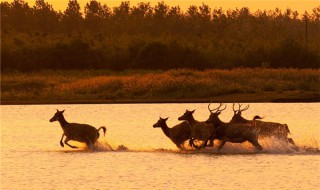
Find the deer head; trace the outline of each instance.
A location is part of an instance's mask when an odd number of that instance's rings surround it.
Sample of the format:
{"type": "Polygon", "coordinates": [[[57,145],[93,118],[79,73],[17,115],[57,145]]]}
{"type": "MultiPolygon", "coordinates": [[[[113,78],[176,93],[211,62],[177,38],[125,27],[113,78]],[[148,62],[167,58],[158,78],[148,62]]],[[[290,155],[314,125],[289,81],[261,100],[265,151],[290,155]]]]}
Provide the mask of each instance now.
{"type": "Polygon", "coordinates": [[[234,114],[230,122],[235,123],[243,123],[247,121],[241,116],[242,112],[242,111],[246,111],[249,107],[249,103],[245,108],[241,109],[242,104],[238,103],[238,108],[239,106],[238,110],[235,110],[235,103],[233,103],[233,108],[234,114]]]}
{"type": "Polygon", "coordinates": [[[158,122],[153,125],[154,128],[161,128],[162,126],[166,126],[166,121],[167,121],[169,117],[165,118],[161,118],[161,116],[158,121],[156,121],[158,122]]]}
{"type": "Polygon", "coordinates": [[[226,109],[226,105],[224,106],[225,107],[221,109],[221,108],[224,104],[222,103],[220,103],[220,104],[217,108],[211,109],[210,108],[211,103],[209,103],[208,106],[208,110],[210,111],[210,115],[207,121],[206,122],[207,124],[211,123],[216,124],[221,121],[220,120],[218,117],[222,111],[226,109]]]}
{"type": "Polygon", "coordinates": [[[193,114],[195,111],[196,110],[190,111],[186,109],[185,113],[177,119],[180,121],[184,121],[183,120],[185,121],[189,121],[195,119],[193,118],[193,114]]]}
{"type": "Polygon", "coordinates": [[[63,114],[65,110],[61,111],[60,112],[57,108],[57,111],[54,116],[50,119],[50,122],[59,121],[61,117],[62,118],[63,118],[63,114]]]}

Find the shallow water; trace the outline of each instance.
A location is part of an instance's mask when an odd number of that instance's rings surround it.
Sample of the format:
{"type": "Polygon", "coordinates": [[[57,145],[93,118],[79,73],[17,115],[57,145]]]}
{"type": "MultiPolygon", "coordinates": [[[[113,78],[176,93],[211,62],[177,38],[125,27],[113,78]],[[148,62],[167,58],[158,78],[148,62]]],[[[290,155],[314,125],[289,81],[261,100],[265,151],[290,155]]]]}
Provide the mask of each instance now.
{"type": "MultiPolygon", "coordinates": [[[[96,105],[49,105],[1,106],[1,189],[183,189],[187,188],[198,189],[211,189],[215,188],[228,189],[317,189],[320,185],[320,155],[318,151],[319,147],[320,127],[320,103],[304,103],[282,104],[270,103],[264,104],[253,103],[247,111],[243,112],[243,116],[249,119],[256,115],[265,116],[264,121],[273,121],[288,124],[292,137],[300,148],[297,153],[291,147],[272,138],[260,140],[264,150],[260,152],[255,150],[251,144],[226,144],[222,150],[218,152],[215,147],[200,151],[179,151],[175,146],[163,133],[161,129],[151,127],[160,117],[170,117],[167,123],[170,127],[180,122],[176,119],[184,113],[185,109],[196,109],[194,117],[198,120],[205,120],[209,115],[206,104],[118,104],[96,105]],[[50,123],[49,119],[54,115],[56,109],[65,109],[65,117],[68,122],[86,123],[98,127],[107,126],[107,133],[104,138],[102,133],[95,151],[87,150],[83,144],[71,141],[70,144],[83,147],[75,151],[68,147],[61,148],[59,142],[63,131],[57,122],[50,123]],[[120,145],[124,145],[128,150],[111,151],[108,144],[115,149],[120,145]]],[[[223,111],[220,117],[223,121],[229,121],[232,116],[232,105],[228,104],[227,110],[223,111]]]]}

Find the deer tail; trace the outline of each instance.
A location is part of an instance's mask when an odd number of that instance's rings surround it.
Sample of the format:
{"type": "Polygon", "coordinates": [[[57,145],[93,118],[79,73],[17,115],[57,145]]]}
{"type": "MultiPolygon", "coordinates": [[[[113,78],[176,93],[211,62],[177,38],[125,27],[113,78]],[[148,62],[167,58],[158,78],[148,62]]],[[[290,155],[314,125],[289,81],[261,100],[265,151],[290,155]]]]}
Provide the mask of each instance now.
{"type": "Polygon", "coordinates": [[[260,120],[264,118],[265,117],[259,117],[261,116],[257,115],[253,117],[253,126],[256,127],[256,120],[260,120]]]}
{"type": "Polygon", "coordinates": [[[259,117],[261,116],[258,115],[254,116],[253,120],[255,120],[260,119],[258,120],[265,118],[263,117],[259,117]]]}
{"type": "Polygon", "coordinates": [[[98,131],[99,133],[100,129],[103,129],[104,135],[104,137],[107,130],[106,127],[103,126],[99,128],[98,131]]]}

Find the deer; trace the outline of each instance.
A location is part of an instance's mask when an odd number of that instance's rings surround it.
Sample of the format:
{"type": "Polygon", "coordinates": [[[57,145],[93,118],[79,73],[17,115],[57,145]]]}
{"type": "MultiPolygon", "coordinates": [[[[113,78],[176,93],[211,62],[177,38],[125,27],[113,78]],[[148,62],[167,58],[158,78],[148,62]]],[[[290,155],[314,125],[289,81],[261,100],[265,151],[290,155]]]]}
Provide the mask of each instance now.
{"type": "Polygon", "coordinates": [[[234,114],[230,122],[231,123],[240,124],[244,124],[253,125],[253,121],[256,128],[257,126],[258,132],[260,137],[269,137],[273,136],[280,140],[284,141],[291,144],[295,146],[295,144],[292,138],[288,138],[288,134],[290,134],[290,131],[287,125],[288,124],[283,124],[272,122],[268,122],[256,120],[248,120],[242,117],[242,112],[247,110],[249,108],[249,104],[243,109],[241,109],[242,104],[238,104],[240,109],[236,110],[234,108],[235,103],[234,105],[233,103],[233,108],[234,114]]]}
{"type": "MultiPolygon", "coordinates": [[[[184,146],[183,145],[185,141],[190,139],[191,133],[190,126],[189,128],[189,123],[185,121],[176,125],[171,128],[168,127],[166,121],[169,119],[167,118],[162,118],[160,117],[158,121],[152,126],[155,128],[161,128],[164,134],[181,150],[184,150],[184,146]]],[[[191,142],[189,141],[190,146],[192,146],[191,142]]]]}
{"type": "Polygon", "coordinates": [[[213,135],[215,133],[215,129],[212,124],[208,124],[204,121],[201,122],[194,119],[193,114],[195,111],[196,110],[190,111],[186,109],[185,113],[177,119],[180,121],[187,121],[189,124],[191,131],[192,136],[191,137],[189,143],[190,141],[190,145],[191,145],[197,149],[206,148],[204,147],[209,146],[213,147],[214,146],[214,142],[213,135]],[[200,146],[195,145],[193,142],[194,138],[195,139],[203,141],[205,142],[200,146]],[[207,144],[208,141],[210,141],[208,145],[207,144]]]}
{"type": "Polygon", "coordinates": [[[68,141],[72,140],[80,142],[86,143],[87,147],[91,149],[93,148],[93,146],[96,142],[100,135],[99,132],[102,128],[105,136],[106,131],[106,127],[103,126],[98,129],[94,127],[87,124],[70,123],[66,121],[63,114],[65,110],[61,111],[57,110],[57,111],[54,115],[49,121],[51,122],[58,121],[63,129],[63,133],[60,142],[61,147],[64,147],[64,143],[65,144],[74,149],[76,149],[79,147],[68,144],[68,141]],[[62,143],[64,137],[65,135],[66,137],[63,144],[63,141],[62,143]]]}
{"type": "MultiPolygon", "coordinates": [[[[263,149],[261,145],[259,144],[258,139],[258,133],[255,127],[251,128],[244,124],[240,124],[226,123],[220,120],[219,116],[221,112],[222,111],[226,109],[226,104],[223,109],[219,109],[223,106],[222,102],[218,107],[214,109],[210,109],[211,102],[208,106],[208,110],[210,111],[210,115],[206,123],[211,124],[215,127],[216,130],[214,135],[212,136],[216,139],[221,140],[221,142],[218,148],[219,151],[222,148],[226,142],[237,143],[242,143],[247,141],[249,142],[255,147],[259,150],[263,149]]],[[[259,117],[255,117],[256,120],[259,117]]]]}

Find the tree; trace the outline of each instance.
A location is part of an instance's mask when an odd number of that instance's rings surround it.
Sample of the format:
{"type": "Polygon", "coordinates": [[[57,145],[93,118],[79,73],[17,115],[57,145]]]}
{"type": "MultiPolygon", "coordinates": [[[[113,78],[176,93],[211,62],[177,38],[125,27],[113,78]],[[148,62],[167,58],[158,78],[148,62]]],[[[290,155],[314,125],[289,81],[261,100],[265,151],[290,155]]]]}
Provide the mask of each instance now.
{"type": "Polygon", "coordinates": [[[133,6],[133,8],[131,10],[131,16],[133,16],[135,18],[144,19],[142,18],[147,18],[152,16],[153,12],[152,12],[153,10],[149,2],[147,3],[142,2],[137,4],[139,5],[137,6],[133,6]]]}
{"type": "Polygon", "coordinates": [[[317,21],[319,22],[320,20],[320,6],[315,7],[312,11],[313,11],[313,12],[311,16],[312,20],[317,21]]]}
{"type": "Polygon", "coordinates": [[[166,30],[168,29],[167,25],[168,20],[167,17],[169,9],[169,6],[167,5],[162,1],[163,2],[158,2],[158,3],[154,8],[153,19],[153,23],[152,30],[151,30],[153,34],[159,34],[159,31],[166,29],[166,30]]]}
{"type": "Polygon", "coordinates": [[[58,13],[53,10],[52,5],[49,4],[43,0],[36,0],[33,9],[34,13],[32,14],[34,15],[35,27],[39,30],[47,33],[48,32],[52,32],[56,31],[59,23],[59,20],[58,13]]]}
{"type": "Polygon", "coordinates": [[[111,13],[110,9],[105,5],[102,6],[100,2],[98,2],[95,0],[91,0],[90,2],[86,4],[85,9],[85,23],[89,30],[96,31],[101,31],[105,26],[105,21],[110,17],[111,13]]]}
{"type": "Polygon", "coordinates": [[[133,22],[132,21],[131,26],[130,28],[131,32],[142,33],[146,32],[149,28],[148,27],[150,22],[152,18],[153,10],[149,2],[147,3],[142,2],[137,4],[139,5],[137,6],[133,6],[133,8],[131,10],[131,15],[130,15],[133,22]]]}
{"type": "Polygon", "coordinates": [[[120,6],[118,7],[114,7],[113,11],[114,13],[114,18],[117,20],[127,20],[130,15],[130,2],[128,1],[124,1],[126,2],[121,2],[120,6]]]}
{"type": "Polygon", "coordinates": [[[211,8],[207,5],[203,3],[200,7],[199,5],[199,15],[202,19],[202,20],[207,22],[211,20],[211,8]]]}
{"type": "Polygon", "coordinates": [[[116,33],[122,33],[127,31],[131,29],[133,23],[129,21],[130,13],[130,2],[128,1],[124,1],[123,3],[122,1],[119,7],[114,7],[113,10],[113,18],[112,16],[113,23],[116,29],[116,33]]]}
{"type": "Polygon", "coordinates": [[[166,18],[167,15],[169,10],[169,6],[167,5],[162,1],[161,2],[157,2],[159,3],[155,6],[154,11],[154,15],[153,15],[155,19],[157,19],[161,20],[165,18],[166,18]]]}
{"type": "Polygon", "coordinates": [[[168,22],[168,27],[169,27],[171,32],[176,33],[182,33],[184,30],[184,25],[183,18],[184,20],[184,15],[179,6],[174,6],[169,9],[167,18],[168,22]]]}
{"type": "Polygon", "coordinates": [[[25,31],[30,27],[31,21],[32,12],[28,4],[29,3],[25,3],[24,0],[14,0],[11,4],[10,13],[6,16],[8,16],[8,21],[13,28],[19,31],[25,31]]]}
{"type": "Polygon", "coordinates": [[[11,7],[9,3],[7,2],[2,2],[0,3],[1,21],[1,30],[6,29],[8,27],[10,27],[10,22],[9,24],[10,19],[11,7]]]}
{"type": "Polygon", "coordinates": [[[82,21],[83,21],[82,14],[80,11],[80,6],[77,0],[69,0],[67,9],[64,12],[64,14],[62,18],[63,25],[65,29],[69,32],[80,29],[82,21]]]}

